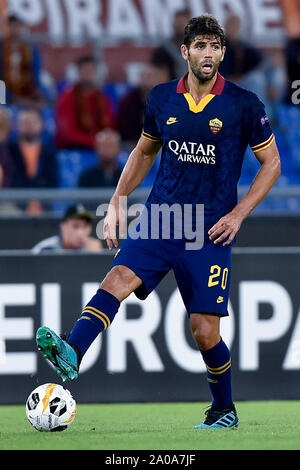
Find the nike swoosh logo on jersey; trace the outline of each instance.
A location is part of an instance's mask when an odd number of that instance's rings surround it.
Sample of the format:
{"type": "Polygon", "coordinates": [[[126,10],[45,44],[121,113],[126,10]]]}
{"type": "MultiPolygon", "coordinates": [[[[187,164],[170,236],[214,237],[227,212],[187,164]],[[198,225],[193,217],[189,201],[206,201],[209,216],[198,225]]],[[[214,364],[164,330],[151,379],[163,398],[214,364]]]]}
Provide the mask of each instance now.
{"type": "Polygon", "coordinates": [[[177,123],[178,121],[178,119],[174,117],[170,117],[167,122],[167,125],[171,125],[177,123]]]}

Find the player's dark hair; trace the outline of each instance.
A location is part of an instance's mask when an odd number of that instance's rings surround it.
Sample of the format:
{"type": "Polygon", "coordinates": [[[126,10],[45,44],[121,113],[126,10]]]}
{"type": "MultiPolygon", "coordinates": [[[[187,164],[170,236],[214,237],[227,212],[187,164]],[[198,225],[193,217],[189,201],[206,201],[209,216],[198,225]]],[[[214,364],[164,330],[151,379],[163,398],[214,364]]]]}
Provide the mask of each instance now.
{"type": "Polygon", "coordinates": [[[87,56],[82,56],[77,59],[76,62],[77,67],[80,68],[85,65],[88,64],[92,64],[96,65],[97,63],[97,62],[94,56],[90,55],[85,55],[87,56]]]}
{"type": "Polygon", "coordinates": [[[226,43],[225,33],[223,28],[217,20],[216,18],[208,14],[200,16],[191,19],[185,28],[184,35],[184,44],[189,48],[192,42],[199,36],[211,36],[215,37],[219,39],[222,47],[224,47],[226,43]]]}
{"type": "Polygon", "coordinates": [[[10,13],[7,19],[9,24],[16,23],[22,24],[23,22],[20,17],[15,14],[11,13],[11,15],[10,13]]]}

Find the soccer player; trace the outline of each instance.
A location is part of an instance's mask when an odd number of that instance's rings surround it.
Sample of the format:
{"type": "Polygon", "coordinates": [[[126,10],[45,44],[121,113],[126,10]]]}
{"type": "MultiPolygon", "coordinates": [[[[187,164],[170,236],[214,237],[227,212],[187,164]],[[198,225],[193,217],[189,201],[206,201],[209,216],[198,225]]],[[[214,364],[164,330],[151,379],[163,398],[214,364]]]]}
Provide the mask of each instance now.
{"type": "Polygon", "coordinates": [[[186,27],[181,52],[188,65],[188,73],[180,79],[156,86],[150,93],[146,105],[144,130],[124,169],[109,208],[104,225],[105,238],[110,249],[117,248],[116,226],[122,222],[123,214],[119,209],[120,197],[130,195],[140,184],[150,169],[160,149],[162,148],[161,164],[153,188],[146,205],[148,215],[154,206],[179,204],[184,210],[187,205],[195,216],[198,204],[204,205],[204,244],[197,249],[187,249],[187,235],[179,237],[172,220],[169,239],[160,233],[165,227],[160,225],[154,229],[154,237],[128,237],[124,240],[109,272],[95,295],[83,310],[67,341],[63,340],[47,327],[40,328],[37,333],[37,345],[42,352],[56,367],[63,380],[77,379],[81,359],[100,332],[109,327],[118,311],[121,302],[133,292],[141,299],[145,299],[172,268],[189,317],[192,332],[207,369],[207,378],[212,397],[212,403],[203,422],[196,429],[237,427],[239,422],[232,394],[230,352],[220,335],[220,319],[228,315],[227,310],[231,268],[231,248],[243,221],[265,197],[280,175],[280,157],[264,106],[254,94],[224,79],[217,71],[226,53],[224,30],[210,14],[191,19],[186,27]],[[261,167],[246,196],[238,203],[237,188],[245,152],[250,145],[261,167]]]}

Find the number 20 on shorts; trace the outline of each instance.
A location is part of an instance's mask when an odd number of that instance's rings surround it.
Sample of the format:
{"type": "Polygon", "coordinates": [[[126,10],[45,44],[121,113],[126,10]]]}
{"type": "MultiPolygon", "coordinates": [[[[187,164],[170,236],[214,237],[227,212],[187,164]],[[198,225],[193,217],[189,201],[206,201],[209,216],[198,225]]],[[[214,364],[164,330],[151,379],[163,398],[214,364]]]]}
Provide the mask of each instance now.
{"type": "Polygon", "coordinates": [[[213,287],[219,285],[221,282],[221,289],[226,290],[228,279],[229,271],[227,267],[223,269],[220,266],[216,265],[212,265],[210,269],[210,274],[208,282],[208,287],[213,287]]]}

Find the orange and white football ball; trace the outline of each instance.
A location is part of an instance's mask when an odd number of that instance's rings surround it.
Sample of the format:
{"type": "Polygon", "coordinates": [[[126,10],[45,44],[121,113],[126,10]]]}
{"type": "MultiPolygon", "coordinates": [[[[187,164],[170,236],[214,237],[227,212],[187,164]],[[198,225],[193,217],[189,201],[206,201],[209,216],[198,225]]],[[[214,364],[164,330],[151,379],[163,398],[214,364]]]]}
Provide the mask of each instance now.
{"type": "Polygon", "coordinates": [[[31,392],[26,402],[26,415],[30,423],[36,430],[50,432],[66,430],[73,422],[76,414],[76,402],[70,392],[62,386],[57,384],[48,383],[40,386],[31,392]]]}

